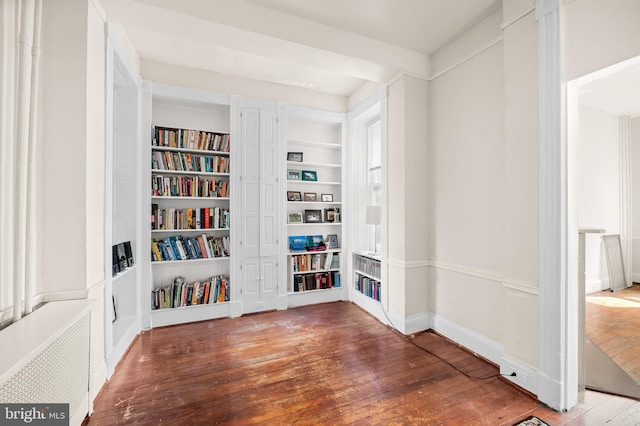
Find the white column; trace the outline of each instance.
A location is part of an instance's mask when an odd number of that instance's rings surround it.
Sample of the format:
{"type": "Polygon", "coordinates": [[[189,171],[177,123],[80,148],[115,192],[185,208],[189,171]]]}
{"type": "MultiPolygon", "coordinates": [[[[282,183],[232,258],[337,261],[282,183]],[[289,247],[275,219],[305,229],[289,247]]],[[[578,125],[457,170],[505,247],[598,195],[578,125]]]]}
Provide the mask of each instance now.
{"type": "Polygon", "coordinates": [[[538,345],[538,399],[553,408],[562,411],[570,409],[577,403],[578,389],[578,320],[577,263],[573,257],[577,255],[577,223],[568,208],[567,161],[567,144],[565,128],[565,100],[562,76],[560,10],[559,0],[536,0],[536,16],[539,34],[539,240],[538,345]],[[569,233],[575,229],[575,236],[569,233]]]}

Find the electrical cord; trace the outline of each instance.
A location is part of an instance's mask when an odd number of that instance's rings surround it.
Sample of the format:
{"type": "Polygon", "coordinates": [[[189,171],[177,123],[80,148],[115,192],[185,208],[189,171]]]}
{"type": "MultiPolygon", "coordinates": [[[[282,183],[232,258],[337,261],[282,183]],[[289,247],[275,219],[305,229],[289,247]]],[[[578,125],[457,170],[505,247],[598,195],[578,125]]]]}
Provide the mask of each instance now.
{"type": "Polygon", "coordinates": [[[504,374],[500,373],[482,377],[472,375],[460,369],[454,365],[446,359],[438,355],[414,341],[412,336],[408,336],[401,332],[393,323],[388,316],[380,300],[378,300],[382,311],[392,329],[395,331],[417,348],[433,356],[451,367],[463,375],[471,379],[478,380],[486,380],[501,376],[508,377],[515,377],[517,373],[513,372],[510,374],[504,374]]]}

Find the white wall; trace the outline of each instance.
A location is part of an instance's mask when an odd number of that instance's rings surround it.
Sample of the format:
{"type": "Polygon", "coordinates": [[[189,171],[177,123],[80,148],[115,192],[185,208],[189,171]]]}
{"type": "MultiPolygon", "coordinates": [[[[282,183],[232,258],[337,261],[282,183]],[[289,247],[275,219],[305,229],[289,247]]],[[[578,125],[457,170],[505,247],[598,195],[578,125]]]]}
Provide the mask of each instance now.
{"type": "Polygon", "coordinates": [[[631,189],[632,231],[632,278],[633,282],[640,282],[640,118],[630,119],[630,133],[629,137],[630,143],[631,183],[631,189]]]}
{"type": "Polygon", "coordinates": [[[561,2],[562,6],[564,47],[563,52],[563,61],[565,69],[565,77],[568,81],[636,56],[640,55],[640,26],[637,21],[640,14],[640,3],[636,0],[576,0],[561,2]]]}
{"type": "Polygon", "coordinates": [[[106,377],[104,358],[104,320],[103,303],[105,264],[104,206],[105,198],[105,50],[104,27],[105,17],[100,7],[91,0],[58,0],[54,2],[43,2],[41,129],[39,136],[38,180],[39,196],[39,279],[45,301],[88,298],[99,299],[91,313],[91,400],[97,394],[106,377]]]}
{"type": "Polygon", "coordinates": [[[529,0],[504,1],[504,22],[509,23],[504,29],[505,119],[505,145],[504,252],[504,327],[503,334],[504,354],[507,359],[514,359],[532,368],[537,365],[537,342],[538,264],[538,74],[537,24],[532,8],[534,2],[529,0]]]}
{"type": "Polygon", "coordinates": [[[413,332],[428,329],[428,287],[429,229],[430,221],[428,207],[429,200],[428,183],[429,154],[428,133],[428,86],[425,80],[407,76],[403,76],[388,87],[387,176],[387,218],[389,309],[393,315],[399,315],[392,321],[404,332],[413,332]]]}
{"type": "Polygon", "coordinates": [[[151,81],[183,87],[187,87],[245,96],[256,99],[273,100],[284,102],[295,105],[340,112],[346,112],[348,104],[348,97],[334,95],[272,83],[250,80],[203,70],[189,68],[143,59],[140,63],[140,71],[143,78],[151,81]]]}
{"type": "MultiPolygon", "coordinates": [[[[620,234],[620,160],[619,129],[619,117],[582,104],[579,109],[579,124],[577,173],[578,177],[578,228],[603,228],[607,234],[620,234]]],[[[586,292],[589,293],[609,288],[609,281],[605,255],[601,237],[596,234],[589,234],[586,239],[585,268],[586,292]]]]}
{"type": "MultiPolygon", "coordinates": [[[[87,26],[88,0],[67,0],[43,3],[42,66],[43,104],[40,158],[40,221],[41,277],[44,292],[52,297],[63,297],[71,292],[82,294],[87,287],[86,224],[86,205],[87,111],[87,26]]],[[[100,98],[91,102],[103,102],[100,98]]]]}
{"type": "Polygon", "coordinates": [[[430,141],[430,189],[432,196],[433,227],[431,237],[433,269],[430,297],[430,309],[438,315],[496,341],[503,341],[503,295],[501,277],[504,270],[505,141],[503,43],[499,42],[431,82],[429,103],[430,141]]]}

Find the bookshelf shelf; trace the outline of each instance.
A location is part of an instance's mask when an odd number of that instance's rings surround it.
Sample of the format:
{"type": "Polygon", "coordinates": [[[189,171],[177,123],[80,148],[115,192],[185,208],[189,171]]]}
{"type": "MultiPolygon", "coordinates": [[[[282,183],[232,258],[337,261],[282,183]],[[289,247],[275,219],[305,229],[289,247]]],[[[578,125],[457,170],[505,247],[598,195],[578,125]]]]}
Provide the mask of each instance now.
{"type": "Polygon", "coordinates": [[[338,206],[342,204],[341,202],[332,202],[312,201],[289,201],[286,203],[290,206],[302,205],[300,206],[308,205],[338,205],[338,206]]]}
{"type": "MultiPolygon", "coordinates": [[[[235,172],[232,165],[235,150],[231,135],[231,106],[229,97],[213,93],[157,84],[151,84],[150,124],[153,128],[152,136],[147,141],[149,207],[152,219],[147,229],[150,246],[150,284],[148,288],[152,303],[149,307],[150,326],[155,327],[229,316],[233,300],[231,288],[232,258],[230,254],[232,228],[229,223],[233,205],[230,192],[235,172]],[[185,288],[196,294],[196,283],[213,282],[214,278],[223,278],[227,301],[167,308],[160,300],[162,294],[168,304],[167,286],[172,285],[179,277],[185,288]],[[214,253],[225,255],[213,257],[214,253]]],[[[200,301],[204,301],[204,294],[197,293],[200,301]]]]}
{"type": "Polygon", "coordinates": [[[112,282],[115,283],[119,280],[124,279],[122,278],[127,276],[126,275],[134,273],[136,268],[136,265],[134,265],[129,267],[123,271],[119,272],[114,275],[112,275],[112,282]]]}
{"type": "Polygon", "coordinates": [[[206,176],[216,176],[229,177],[230,173],[209,172],[193,171],[170,170],[162,169],[153,169],[151,170],[154,175],[161,175],[165,174],[172,175],[188,175],[195,176],[193,175],[206,176]]]}
{"type": "Polygon", "coordinates": [[[346,133],[345,116],[341,114],[311,109],[291,107],[288,111],[287,122],[287,143],[285,161],[287,199],[284,203],[287,214],[283,219],[287,221],[285,229],[290,240],[290,249],[286,252],[288,267],[287,291],[290,306],[295,306],[346,299],[347,293],[342,283],[344,256],[343,249],[340,244],[343,240],[344,227],[342,222],[332,220],[341,218],[345,176],[344,163],[344,142],[346,133]],[[337,242],[337,248],[318,251],[308,250],[291,250],[303,236],[306,240],[306,246],[318,244],[321,239],[328,248],[330,239],[337,242]],[[296,218],[306,215],[304,210],[317,210],[306,214],[319,216],[319,222],[295,222],[296,218]],[[296,180],[296,176],[307,177],[306,171],[315,172],[312,177],[318,180],[296,180]],[[316,192],[315,198],[309,194],[303,194],[298,197],[290,192],[316,192]],[[303,198],[307,197],[307,201],[288,201],[292,199],[303,198]],[[332,201],[321,201],[324,196],[332,201]],[[295,221],[289,224],[290,217],[295,221]]]}
{"type": "Polygon", "coordinates": [[[201,229],[152,229],[151,232],[155,234],[156,233],[162,234],[163,233],[190,233],[197,234],[213,232],[219,232],[230,231],[230,228],[203,228],[201,229]]]}
{"type": "Polygon", "coordinates": [[[356,252],[353,255],[353,260],[354,286],[355,290],[376,301],[381,301],[381,261],[379,257],[380,256],[356,252]]]}
{"type": "Polygon", "coordinates": [[[296,226],[294,227],[303,226],[340,226],[343,224],[340,222],[319,222],[315,223],[289,223],[286,225],[291,226],[296,226]]]}
{"type": "Polygon", "coordinates": [[[182,152],[186,153],[190,153],[200,155],[210,156],[214,155],[221,156],[229,156],[231,152],[225,151],[217,151],[205,150],[191,149],[170,147],[160,146],[152,146],[152,151],[162,151],[182,153],[182,152]]]}
{"type": "Polygon", "coordinates": [[[195,263],[216,262],[229,260],[231,256],[224,256],[222,257],[218,257],[199,259],[176,260],[156,261],[151,261],[151,265],[165,265],[186,264],[195,263]]]}
{"type": "Polygon", "coordinates": [[[151,196],[152,201],[153,200],[207,200],[211,200],[228,201],[231,199],[228,197],[205,197],[183,196],[151,196]]]}
{"type": "Polygon", "coordinates": [[[327,185],[340,186],[342,182],[334,181],[313,181],[293,180],[287,180],[287,184],[291,185],[292,184],[316,185],[327,185]]]}
{"type": "Polygon", "coordinates": [[[312,147],[316,147],[324,149],[335,150],[341,150],[342,146],[340,143],[336,143],[317,141],[312,140],[294,139],[288,139],[288,145],[299,145],[312,147]]]}
{"type": "Polygon", "coordinates": [[[296,168],[305,169],[314,167],[329,168],[342,168],[341,164],[322,163],[300,162],[291,161],[287,161],[287,168],[296,168]]]}

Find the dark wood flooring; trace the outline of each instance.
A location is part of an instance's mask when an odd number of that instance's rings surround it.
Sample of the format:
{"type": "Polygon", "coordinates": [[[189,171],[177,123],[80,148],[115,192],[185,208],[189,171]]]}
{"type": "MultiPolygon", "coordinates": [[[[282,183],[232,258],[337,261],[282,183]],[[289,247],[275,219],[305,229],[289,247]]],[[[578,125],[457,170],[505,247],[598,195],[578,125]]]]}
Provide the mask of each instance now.
{"type": "Polygon", "coordinates": [[[511,425],[534,414],[553,425],[628,424],[629,419],[640,419],[640,402],[588,391],[578,406],[569,413],[555,412],[499,377],[497,368],[432,332],[423,333],[410,340],[382,324],[350,302],[338,302],[233,318],[228,318],[156,329],[141,333],[95,401],[93,415],[83,423],[91,426],[124,424],[175,425],[221,424],[234,425],[344,425],[415,425],[511,425]],[[489,379],[470,378],[453,368],[448,362],[470,375],[489,379]],[[448,363],[419,348],[414,343],[445,359],[448,363]]]}

